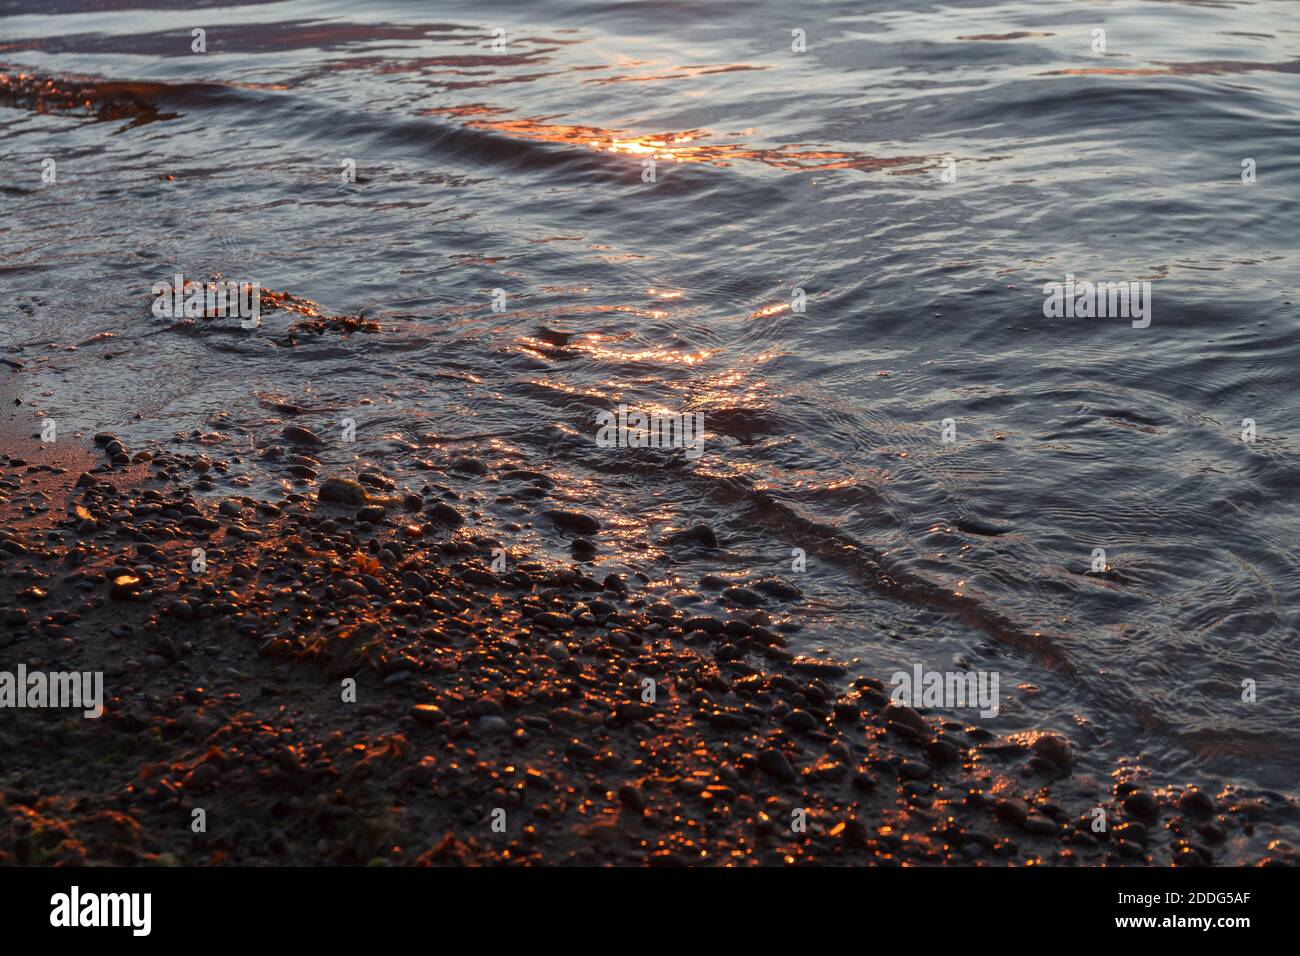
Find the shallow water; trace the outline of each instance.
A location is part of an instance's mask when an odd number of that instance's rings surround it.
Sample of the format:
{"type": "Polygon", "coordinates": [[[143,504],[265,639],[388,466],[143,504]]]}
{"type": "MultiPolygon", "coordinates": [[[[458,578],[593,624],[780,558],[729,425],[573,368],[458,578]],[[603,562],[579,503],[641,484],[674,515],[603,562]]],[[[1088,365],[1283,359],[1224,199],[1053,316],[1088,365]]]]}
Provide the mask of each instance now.
{"type": "MultiPolygon", "coordinates": [[[[219,489],[271,495],[305,488],[258,456],[285,424],[274,401],[307,409],[293,420],[332,437],[353,418],[357,442],[331,441],[318,455],[332,472],[363,462],[414,488],[429,477],[416,463],[452,453],[526,462],[556,477],[562,495],[605,521],[596,562],[603,570],[639,568],[679,604],[691,600],[701,576],[789,578],[806,593],[792,649],[847,660],[857,674],[969,666],[999,672],[1004,699],[995,732],[1054,727],[1074,740],[1082,772],[1292,794],[1300,752],[1297,392],[1300,20],[1289,2],[749,3],[271,3],[178,13],[141,0],[43,5],[0,1],[1,349],[26,364],[18,391],[65,433],[113,429],[134,446],[177,438],[178,449],[243,459],[219,489]],[[253,282],[300,298],[249,333],[227,318],[178,323],[152,317],[150,287],[176,274],[253,282]],[[705,453],[595,447],[595,414],[620,404],[705,415],[705,453]],[[1043,286],[1068,274],[1093,281],[1151,281],[1153,321],[1044,317],[1043,286]],[[289,326],[315,314],[374,319],[381,331],[290,335],[289,326]],[[720,551],[666,546],[667,531],[703,521],[718,532],[720,551]],[[208,54],[190,52],[193,28],[207,29],[208,54]],[[41,182],[44,158],[56,160],[57,182],[41,182]],[[1106,54],[1092,52],[1095,27],[1106,29],[1106,54]],[[806,53],[791,51],[793,29],[806,31],[806,53]],[[1256,182],[1242,183],[1244,158],[1256,160],[1256,182]],[[1242,441],[1242,419],[1255,420],[1258,440],[1242,441]],[[1110,569],[1088,574],[1097,547],[1110,569]]],[[[522,504],[483,497],[484,521],[513,533],[512,551],[566,553],[566,543],[522,504]]]]}

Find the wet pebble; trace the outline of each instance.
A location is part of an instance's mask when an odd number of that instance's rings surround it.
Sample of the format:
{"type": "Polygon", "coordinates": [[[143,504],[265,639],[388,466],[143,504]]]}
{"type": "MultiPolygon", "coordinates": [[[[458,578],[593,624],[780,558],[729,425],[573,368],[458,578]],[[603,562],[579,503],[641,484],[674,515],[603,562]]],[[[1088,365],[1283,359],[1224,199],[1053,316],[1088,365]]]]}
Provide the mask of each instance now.
{"type": "Polygon", "coordinates": [[[1022,802],[1005,799],[998,799],[994,805],[994,813],[1000,818],[1021,826],[1028,817],[1028,810],[1022,802]]]}
{"type": "Polygon", "coordinates": [[[1031,749],[1037,754],[1064,770],[1068,770],[1072,764],[1072,754],[1069,742],[1064,736],[1052,733],[1040,735],[1034,742],[1031,749]]]}
{"type": "Polygon", "coordinates": [[[700,523],[669,534],[667,538],[668,543],[673,545],[687,543],[696,543],[708,548],[719,548],[718,540],[713,530],[708,525],[700,523]]]}
{"type": "Polygon", "coordinates": [[[1123,805],[1130,814],[1143,819],[1151,819],[1157,817],[1159,813],[1159,805],[1155,798],[1148,791],[1136,790],[1123,799],[1123,805]]]}
{"type": "Polygon", "coordinates": [[[1208,817],[1216,812],[1216,806],[1214,800],[1205,792],[1197,788],[1188,788],[1180,795],[1179,806],[1184,812],[1208,817]]]}
{"type": "Polygon", "coordinates": [[[805,711],[796,709],[787,714],[782,721],[785,726],[794,732],[805,733],[815,729],[819,726],[819,722],[812,715],[805,711]]]}
{"type": "Polygon", "coordinates": [[[465,524],[465,519],[457,509],[444,502],[434,502],[428,509],[426,513],[430,518],[452,527],[458,527],[465,524]]]}
{"type": "Polygon", "coordinates": [[[802,591],[796,586],[780,578],[771,577],[754,582],[752,588],[756,590],[783,601],[793,601],[802,597],[802,591]]]}
{"type": "Polygon", "coordinates": [[[417,704],[412,707],[409,713],[413,720],[417,723],[428,726],[440,723],[446,719],[446,715],[440,707],[434,704],[428,703],[424,704],[417,704]]]}
{"type": "Polygon", "coordinates": [[[899,763],[897,770],[900,778],[912,780],[918,780],[923,779],[929,776],[931,772],[931,767],[923,761],[906,759],[899,763]]]}
{"type": "Polygon", "coordinates": [[[1036,835],[1047,836],[1055,834],[1058,829],[1057,825],[1050,820],[1042,816],[1036,815],[1028,815],[1021,825],[1025,831],[1036,835]]]}
{"type": "Polygon", "coordinates": [[[1213,821],[1202,821],[1196,825],[1197,831],[1206,839],[1212,842],[1220,842],[1226,839],[1226,834],[1223,828],[1217,823],[1213,821]]]}
{"type": "Polygon", "coordinates": [[[891,702],[885,711],[885,719],[890,723],[906,727],[918,733],[929,733],[929,726],[921,715],[910,706],[891,702]]]}
{"type": "Polygon", "coordinates": [[[468,456],[462,456],[453,459],[450,464],[451,470],[477,475],[486,475],[489,471],[487,464],[480,459],[468,456]]]}
{"type": "Polygon", "coordinates": [[[486,715],[479,718],[479,729],[481,734],[488,735],[494,735],[507,733],[510,729],[509,724],[504,718],[493,715],[486,715]]]}
{"type": "Polygon", "coordinates": [[[600,530],[601,524],[597,519],[584,513],[561,509],[547,509],[542,515],[559,526],[568,528],[580,534],[594,534],[600,530]]]}
{"type": "Polygon", "coordinates": [[[123,573],[115,576],[111,579],[110,596],[115,600],[131,600],[139,594],[143,585],[140,577],[131,574],[123,573]]]}
{"type": "Polygon", "coordinates": [[[305,427],[297,425],[289,425],[283,429],[282,434],[284,438],[297,445],[312,446],[321,446],[326,443],[316,433],[305,427]]]}
{"type": "Polygon", "coordinates": [[[1149,833],[1146,826],[1139,822],[1129,821],[1113,827],[1113,837],[1144,847],[1149,844],[1149,833]]]}
{"type": "Polygon", "coordinates": [[[361,505],[366,502],[368,494],[364,487],[358,482],[351,479],[339,477],[331,477],[322,482],[318,490],[318,498],[322,501],[350,505],[361,505]]]}
{"type": "Polygon", "coordinates": [[[638,787],[629,784],[620,787],[618,794],[621,804],[635,813],[642,813],[645,808],[645,800],[644,795],[638,787]]]}
{"type": "Polygon", "coordinates": [[[565,751],[568,756],[578,760],[589,761],[596,756],[596,752],[593,748],[578,740],[572,739],[566,745],[565,751]]]}
{"type": "Polygon", "coordinates": [[[185,788],[191,790],[202,790],[206,789],[216,782],[219,776],[219,769],[210,762],[204,762],[193,768],[186,776],[183,782],[185,788]]]}
{"type": "Polygon", "coordinates": [[[961,750],[954,744],[941,738],[937,738],[928,745],[926,749],[927,755],[937,763],[949,764],[957,762],[961,756],[961,750]]]}
{"type": "Polygon", "coordinates": [[[794,670],[817,677],[832,678],[842,677],[848,673],[848,669],[844,666],[835,662],[810,658],[797,658],[792,661],[791,666],[794,670]]]}
{"type": "Polygon", "coordinates": [[[783,752],[773,748],[762,750],[759,756],[758,765],[762,771],[780,782],[791,783],[797,779],[796,774],[789,760],[783,752]]]}
{"type": "Polygon", "coordinates": [[[752,590],[742,587],[729,587],[723,591],[723,598],[730,602],[745,607],[757,607],[761,602],[760,596],[752,590]]]}

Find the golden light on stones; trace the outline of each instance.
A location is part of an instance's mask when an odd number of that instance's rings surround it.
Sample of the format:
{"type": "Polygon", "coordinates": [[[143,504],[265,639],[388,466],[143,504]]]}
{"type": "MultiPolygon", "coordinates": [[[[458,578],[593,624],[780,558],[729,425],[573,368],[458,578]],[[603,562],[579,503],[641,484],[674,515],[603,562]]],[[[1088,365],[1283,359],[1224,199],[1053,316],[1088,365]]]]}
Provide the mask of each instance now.
{"type": "Polygon", "coordinates": [[[142,583],[141,578],[133,574],[125,573],[113,577],[110,595],[115,599],[128,599],[132,597],[140,590],[142,583]]]}

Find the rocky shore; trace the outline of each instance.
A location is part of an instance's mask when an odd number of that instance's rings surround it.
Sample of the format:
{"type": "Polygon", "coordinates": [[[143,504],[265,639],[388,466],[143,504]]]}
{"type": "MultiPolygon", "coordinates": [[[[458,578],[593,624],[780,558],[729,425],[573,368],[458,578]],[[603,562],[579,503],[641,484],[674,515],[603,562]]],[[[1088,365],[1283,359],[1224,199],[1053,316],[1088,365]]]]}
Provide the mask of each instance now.
{"type": "MultiPolygon", "coordinates": [[[[110,434],[42,446],[27,408],[10,400],[0,474],[0,670],[103,671],[106,713],[96,721],[67,710],[0,710],[0,864],[97,864],[570,864],[593,865],[914,864],[1185,865],[1294,862],[1289,848],[1234,861],[1229,852],[1253,834],[1265,808],[1219,788],[1150,788],[1076,773],[1070,740],[1050,733],[1003,738],[974,723],[889,703],[888,686],[831,661],[800,656],[788,646],[800,613],[798,588],[774,578],[739,587],[703,579],[699,609],[688,613],[657,597],[636,575],[593,574],[600,520],[547,500],[553,483],[542,472],[467,458],[434,462],[423,485],[401,488],[381,473],[319,474],[290,425],[283,436],[304,488],[273,501],[210,493],[227,462],[160,449],[134,450],[110,434]],[[455,480],[535,502],[535,521],[571,547],[573,561],[561,563],[511,553],[449,483],[455,480]]],[[[703,547],[718,543],[702,526],[682,532],[703,547]]]]}

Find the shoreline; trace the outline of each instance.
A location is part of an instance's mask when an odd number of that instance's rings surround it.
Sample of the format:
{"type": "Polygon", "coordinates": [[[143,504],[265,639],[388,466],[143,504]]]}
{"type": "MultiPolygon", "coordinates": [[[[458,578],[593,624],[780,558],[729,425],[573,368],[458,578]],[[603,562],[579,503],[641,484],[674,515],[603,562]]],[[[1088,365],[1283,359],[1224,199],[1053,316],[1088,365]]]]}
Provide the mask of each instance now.
{"type": "MultiPolygon", "coordinates": [[[[61,712],[0,711],[0,864],[315,865],[341,864],[828,865],[970,864],[1211,865],[1253,833],[1263,809],[1194,788],[1141,789],[1075,774],[1069,742],[1055,734],[1009,741],[970,721],[889,704],[888,686],[827,661],[795,657],[765,606],[691,615],[643,593],[635,575],[595,581],[582,564],[512,559],[501,573],[492,569],[499,542],[429,472],[420,488],[395,488],[336,473],[278,503],[190,491],[219,460],[125,447],[106,434],[92,448],[67,440],[42,447],[6,373],[0,461],[0,669],[103,671],[106,713],[95,721],[61,712]],[[1092,828],[1099,807],[1108,828],[1092,828]]],[[[514,462],[470,472],[467,481],[522,483],[543,498],[551,480],[514,462]]],[[[599,522],[557,506],[538,512],[565,538],[599,538],[599,522]]],[[[797,596],[762,598],[798,617],[797,596]]]]}

